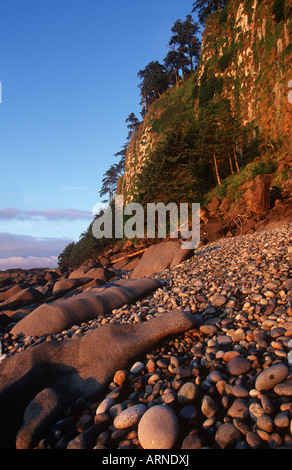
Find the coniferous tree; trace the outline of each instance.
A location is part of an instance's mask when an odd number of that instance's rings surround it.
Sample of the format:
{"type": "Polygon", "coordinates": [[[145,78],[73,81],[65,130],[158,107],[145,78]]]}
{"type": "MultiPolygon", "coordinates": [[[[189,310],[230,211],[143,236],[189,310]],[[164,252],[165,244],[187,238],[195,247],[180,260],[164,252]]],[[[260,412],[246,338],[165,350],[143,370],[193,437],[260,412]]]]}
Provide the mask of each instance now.
{"type": "Polygon", "coordinates": [[[99,193],[101,197],[108,195],[108,199],[107,199],[101,202],[107,202],[111,203],[113,200],[116,191],[118,179],[121,173],[121,166],[118,164],[112,164],[106,172],[102,180],[102,185],[101,189],[99,193]]]}
{"type": "Polygon", "coordinates": [[[198,16],[199,22],[200,22],[202,26],[204,26],[207,18],[210,14],[216,11],[221,11],[225,6],[227,2],[227,0],[197,0],[193,3],[193,7],[192,12],[196,12],[198,16]]]}
{"type": "Polygon", "coordinates": [[[173,35],[170,40],[169,43],[170,46],[174,46],[184,60],[181,59],[181,67],[183,76],[188,66],[192,72],[194,69],[194,63],[199,60],[201,44],[198,38],[199,26],[197,22],[194,22],[191,15],[187,15],[186,19],[184,22],[180,19],[176,21],[171,31],[172,31],[173,35]]]}
{"type": "Polygon", "coordinates": [[[125,164],[126,154],[128,147],[129,143],[127,142],[122,146],[122,150],[121,150],[113,155],[116,157],[119,157],[120,159],[118,164],[117,165],[117,171],[120,175],[121,174],[124,172],[124,168],[125,164]]]}
{"type": "Polygon", "coordinates": [[[131,140],[131,139],[134,134],[134,133],[140,124],[140,122],[136,116],[135,113],[132,112],[127,118],[125,122],[128,123],[129,123],[127,127],[129,130],[128,137],[127,135],[127,140],[131,140]]]}
{"type": "Polygon", "coordinates": [[[58,258],[58,266],[61,268],[67,269],[71,266],[70,263],[70,257],[73,250],[74,250],[75,244],[74,242],[70,242],[59,255],[58,258]]]}
{"type": "Polygon", "coordinates": [[[184,69],[186,64],[186,59],[185,55],[181,52],[177,51],[174,47],[172,50],[168,52],[167,56],[165,57],[164,62],[166,68],[169,74],[169,80],[171,84],[176,84],[174,85],[178,86],[180,78],[179,71],[180,69],[184,69]]]}
{"type": "Polygon", "coordinates": [[[150,104],[162,95],[162,93],[166,91],[169,85],[167,73],[165,67],[157,61],[151,61],[143,70],[138,71],[138,76],[142,82],[138,85],[141,90],[142,105],[145,113],[147,113],[150,104]]]}

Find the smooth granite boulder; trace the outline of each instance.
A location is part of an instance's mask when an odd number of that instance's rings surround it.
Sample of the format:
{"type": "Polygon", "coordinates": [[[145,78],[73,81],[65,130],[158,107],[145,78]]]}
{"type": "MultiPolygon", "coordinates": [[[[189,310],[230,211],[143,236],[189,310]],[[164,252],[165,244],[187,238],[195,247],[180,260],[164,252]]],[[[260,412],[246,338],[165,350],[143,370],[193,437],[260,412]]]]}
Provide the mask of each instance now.
{"type": "Polygon", "coordinates": [[[0,292],[0,302],[3,302],[7,300],[22,290],[30,286],[19,283],[11,287],[5,288],[0,292]]]}
{"type": "Polygon", "coordinates": [[[150,246],[143,255],[140,261],[131,274],[129,278],[137,279],[152,275],[162,271],[165,269],[174,267],[178,265],[193,254],[193,250],[189,249],[183,249],[180,242],[176,241],[166,241],[150,246]]]}
{"type": "Polygon", "coordinates": [[[114,309],[119,308],[128,303],[132,303],[149,294],[161,285],[159,280],[148,279],[134,280],[121,279],[111,284],[105,284],[104,286],[93,288],[73,297],[66,299],[59,299],[51,303],[43,304],[37,308],[12,328],[11,334],[24,334],[24,336],[41,336],[47,334],[57,334],[69,328],[75,324],[80,324],[96,318],[101,315],[109,313],[114,309]]]}
{"type": "Polygon", "coordinates": [[[44,342],[21,352],[6,359],[0,366],[0,448],[7,448],[29,449],[34,447],[50,428],[52,424],[61,417],[65,408],[81,397],[90,400],[97,400],[104,389],[111,381],[116,371],[128,368],[135,359],[150,350],[162,340],[170,336],[178,334],[197,326],[195,318],[192,314],[177,310],[161,314],[151,320],[134,324],[115,324],[109,323],[90,331],[78,338],[71,340],[44,342]]]}
{"type": "Polygon", "coordinates": [[[53,291],[53,295],[56,296],[62,296],[72,290],[89,282],[94,279],[90,279],[87,277],[83,277],[75,279],[71,278],[71,279],[66,278],[66,279],[59,280],[54,284],[53,291]]]}
{"type": "Polygon", "coordinates": [[[16,293],[0,304],[0,310],[9,309],[14,309],[20,307],[28,306],[28,305],[42,301],[45,297],[42,293],[31,287],[26,288],[21,290],[16,293]]]}

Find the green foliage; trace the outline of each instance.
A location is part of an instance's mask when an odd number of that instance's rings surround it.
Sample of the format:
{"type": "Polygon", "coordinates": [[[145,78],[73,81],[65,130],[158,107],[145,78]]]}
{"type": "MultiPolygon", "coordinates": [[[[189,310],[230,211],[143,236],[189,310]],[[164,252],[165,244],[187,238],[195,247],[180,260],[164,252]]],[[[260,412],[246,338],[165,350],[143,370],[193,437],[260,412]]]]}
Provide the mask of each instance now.
{"type": "Polygon", "coordinates": [[[71,255],[74,250],[75,246],[75,243],[73,242],[69,244],[68,244],[60,254],[59,253],[58,260],[58,265],[60,268],[69,269],[70,265],[71,267],[70,261],[71,255]]]}
{"type": "MultiPolygon", "coordinates": [[[[288,56],[292,55],[292,43],[291,43],[287,45],[283,52],[283,60],[286,57],[290,57],[288,56]]],[[[291,23],[292,25],[292,22],[291,23]]]]}
{"type": "Polygon", "coordinates": [[[232,61],[233,55],[231,51],[225,51],[218,61],[218,65],[221,72],[224,72],[228,66],[229,66],[232,61]]]}
{"type": "Polygon", "coordinates": [[[215,94],[220,95],[222,91],[224,82],[223,78],[221,77],[216,78],[214,74],[211,70],[205,70],[201,78],[200,88],[198,93],[199,99],[199,103],[200,107],[204,108],[209,102],[213,100],[215,94]]]}
{"type": "Polygon", "coordinates": [[[274,16],[276,22],[279,22],[285,18],[285,0],[274,0],[272,12],[274,16]]]}
{"type": "Polygon", "coordinates": [[[211,13],[222,10],[225,6],[227,2],[227,0],[196,0],[193,4],[193,9],[192,11],[197,13],[199,20],[202,25],[204,25],[207,19],[211,13]]]}
{"type": "Polygon", "coordinates": [[[193,118],[193,109],[198,89],[197,83],[193,75],[186,80],[177,88],[173,88],[169,90],[156,102],[151,106],[151,114],[155,117],[151,122],[153,134],[154,133],[158,135],[164,135],[173,124],[182,124],[193,118]]]}
{"type": "Polygon", "coordinates": [[[219,23],[221,24],[227,22],[228,14],[228,8],[226,4],[225,7],[221,10],[219,19],[219,23]]]}
{"type": "Polygon", "coordinates": [[[101,197],[108,195],[108,199],[107,199],[102,202],[111,202],[113,199],[116,191],[118,179],[120,175],[122,170],[121,165],[117,164],[112,164],[108,170],[106,172],[102,180],[102,186],[100,191],[99,194],[101,197]]]}
{"type": "Polygon", "coordinates": [[[261,158],[258,162],[254,163],[254,165],[251,172],[251,175],[254,179],[257,175],[261,175],[274,173],[277,167],[276,162],[270,158],[266,159],[261,158]]]}
{"type": "Polygon", "coordinates": [[[137,200],[143,204],[150,202],[160,201],[165,203],[172,202],[188,202],[189,199],[195,197],[199,186],[196,177],[196,170],[199,164],[195,154],[191,149],[191,143],[195,137],[196,133],[191,128],[194,123],[190,123],[187,130],[178,125],[171,126],[164,139],[160,142],[143,167],[142,172],[137,179],[137,200]]]}
{"type": "Polygon", "coordinates": [[[146,67],[138,72],[138,76],[141,81],[139,85],[141,90],[142,104],[144,108],[145,112],[147,112],[150,104],[161,96],[167,89],[169,85],[167,72],[165,67],[157,61],[151,61],[146,67]]]}
{"type": "Polygon", "coordinates": [[[169,42],[169,46],[174,48],[174,50],[170,52],[170,54],[176,52],[176,66],[182,69],[183,77],[185,74],[186,68],[190,68],[192,72],[194,69],[194,65],[198,62],[200,55],[200,51],[201,45],[199,39],[198,40],[199,27],[198,23],[193,21],[191,15],[187,15],[186,19],[184,22],[179,19],[176,21],[172,29],[173,36],[171,38],[169,42]]]}
{"type": "Polygon", "coordinates": [[[251,22],[253,9],[252,7],[253,1],[251,0],[245,0],[244,5],[244,10],[247,14],[248,15],[248,19],[249,23],[251,22]]]}
{"type": "Polygon", "coordinates": [[[280,186],[289,179],[292,178],[292,168],[284,168],[286,169],[282,170],[277,174],[274,182],[276,186],[280,186]]]}
{"type": "MultiPolygon", "coordinates": [[[[156,146],[155,150],[151,152],[141,170],[137,176],[134,185],[137,189],[134,199],[143,204],[147,202],[180,202],[201,201],[204,193],[217,184],[218,180],[214,165],[215,158],[220,177],[225,178],[233,169],[230,165],[231,154],[234,155],[234,147],[240,136],[240,127],[236,117],[232,113],[229,101],[224,98],[216,102],[209,102],[207,106],[202,108],[197,120],[193,113],[185,113],[184,118],[173,122],[164,133],[164,137],[156,146]]],[[[221,197],[228,190],[223,184],[218,190],[221,197]]]]}

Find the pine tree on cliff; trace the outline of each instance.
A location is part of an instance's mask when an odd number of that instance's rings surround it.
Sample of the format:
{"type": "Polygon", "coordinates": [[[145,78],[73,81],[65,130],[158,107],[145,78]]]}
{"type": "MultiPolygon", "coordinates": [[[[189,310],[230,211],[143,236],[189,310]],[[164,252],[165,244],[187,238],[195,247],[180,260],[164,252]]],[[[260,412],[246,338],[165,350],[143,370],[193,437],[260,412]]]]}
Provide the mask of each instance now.
{"type": "Polygon", "coordinates": [[[101,198],[102,197],[108,194],[108,199],[101,202],[107,202],[111,203],[113,200],[116,191],[118,179],[121,173],[121,168],[119,164],[114,164],[110,166],[110,167],[106,172],[102,180],[102,185],[101,189],[99,193],[101,198]]]}
{"type": "Polygon", "coordinates": [[[196,12],[198,16],[199,22],[204,26],[207,18],[210,14],[216,11],[220,11],[224,8],[227,3],[228,0],[196,0],[193,4],[193,8],[192,12],[196,12]]]}
{"type": "Polygon", "coordinates": [[[178,19],[171,30],[173,34],[169,42],[169,46],[174,46],[175,50],[180,54],[181,60],[181,67],[183,78],[187,66],[192,72],[194,69],[194,63],[199,61],[200,54],[200,50],[201,46],[200,41],[198,38],[199,30],[199,26],[197,22],[194,22],[191,15],[187,15],[186,20],[183,22],[182,20],[178,19]]]}
{"type": "Polygon", "coordinates": [[[131,140],[132,137],[134,133],[138,127],[140,123],[140,122],[136,116],[135,113],[132,112],[127,118],[125,122],[128,123],[129,123],[127,127],[129,130],[128,137],[127,135],[127,140],[131,140]]]}
{"type": "Polygon", "coordinates": [[[157,61],[151,61],[144,69],[139,71],[137,75],[141,79],[141,83],[138,85],[141,90],[141,98],[143,109],[142,114],[148,113],[147,112],[150,104],[162,95],[167,89],[169,85],[167,72],[164,66],[157,61]]]}
{"type": "Polygon", "coordinates": [[[164,60],[164,63],[169,75],[169,80],[171,84],[175,84],[177,86],[179,85],[180,75],[179,76],[179,71],[180,69],[184,70],[186,65],[186,57],[184,53],[177,51],[173,46],[173,49],[169,51],[164,60]]]}
{"type": "Polygon", "coordinates": [[[122,148],[123,149],[113,155],[116,157],[118,157],[120,158],[119,163],[118,163],[116,168],[119,174],[122,174],[124,171],[125,162],[127,149],[128,149],[128,142],[124,144],[123,144],[122,148]]]}

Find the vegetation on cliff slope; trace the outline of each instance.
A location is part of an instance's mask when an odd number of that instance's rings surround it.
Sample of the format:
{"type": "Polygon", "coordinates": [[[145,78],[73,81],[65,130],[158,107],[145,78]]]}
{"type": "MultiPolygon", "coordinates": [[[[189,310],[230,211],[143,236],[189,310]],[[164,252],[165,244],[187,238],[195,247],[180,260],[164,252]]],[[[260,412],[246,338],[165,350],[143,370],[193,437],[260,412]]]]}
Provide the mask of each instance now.
{"type": "MultiPolygon", "coordinates": [[[[127,119],[128,136],[120,151],[115,155],[120,160],[111,166],[104,176],[100,195],[112,203],[116,191],[124,196],[125,202],[135,201],[144,204],[148,202],[208,202],[211,196],[224,197],[228,191],[235,202],[239,196],[237,190],[245,178],[252,178],[261,173],[275,173],[275,181],[283,181],[292,175],[288,168],[277,175],[277,161],[286,152],[291,154],[291,134],[292,130],[291,105],[286,97],[292,62],[291,36],[292,32],[292,9],[287,0],[197,0],[192,6],[204,28],[201,47],[198,25],[189,14],[185,20],[177,20],[171,30],[169,44],[170,48],[162,65],[155,59],[138,72],[141,94],[141,123],[132,112],[127,119]]],[[[92,237],[90,225],[78,242],[63,251],[70,251],[69,259],[64,252],[60,256],[60,265],[65,257],[71,265],[78,257],[81,262],[101,247],[92,237]]]]}

